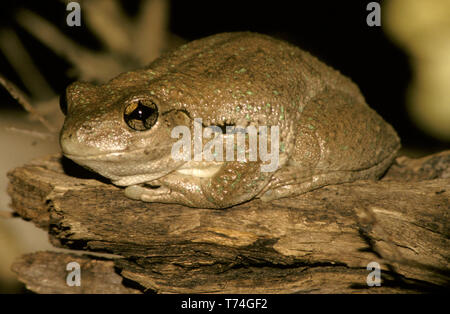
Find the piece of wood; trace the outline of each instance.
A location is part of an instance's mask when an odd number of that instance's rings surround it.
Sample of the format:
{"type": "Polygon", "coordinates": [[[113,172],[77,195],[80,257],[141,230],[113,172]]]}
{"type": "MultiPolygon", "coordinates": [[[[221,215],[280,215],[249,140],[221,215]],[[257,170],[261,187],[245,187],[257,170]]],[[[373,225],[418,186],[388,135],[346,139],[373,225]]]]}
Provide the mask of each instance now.
{"type": "Polygon", "coordinates": [[[49,231],[52,243],[60,247],[88,251],[113,253],[124,257],[113,261],[120,275],[135,283],[142,291],[164,293],[332,293],[425,292],[446,289],[450,281],[449,268],[450,150],[415,160],[400,156],[381,181],[362,181],[325,187],[294,198],[282,199],[268,203],[255,200],[225,210],[197,209],[176,205],[140,202],[125,198],[122,190],[87,172],[59,156],[50,156],[13,170],[8,174],[10,181],[8,190],[12,200],[12,207],[18,215],[49,231]],[[372,261],[381,265],[382,287],[368,287],[365,280],[370,271],[365,268],[372,261]]]}
{"type": "Polygon", "coordinates": [[[106,293],[111,294],[135,294],[141,291],[132,287],[126,287],[121,276],[114,272],[114,261],[103,259],[98,257],[56,252],[36,252],[21,256],[13,265],[12,270],[18,274],[18,279],[25,283],[28,289],[38,293],[43,293],[47,294],[54,293],[81,294],[79,293],[92,294],[102,294],[106,293]],[[80,276],[82,279],[79,286],[69,286],[65,280],[71,272],[66,270],[67,264],[75,262],[80,266],[80,276]]]}

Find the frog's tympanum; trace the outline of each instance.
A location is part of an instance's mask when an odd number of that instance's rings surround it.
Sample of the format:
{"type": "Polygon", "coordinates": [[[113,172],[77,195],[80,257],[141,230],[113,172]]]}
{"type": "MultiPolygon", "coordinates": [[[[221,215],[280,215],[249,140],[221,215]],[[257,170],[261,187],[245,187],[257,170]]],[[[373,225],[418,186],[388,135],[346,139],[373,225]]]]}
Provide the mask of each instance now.
{"type": "MultiPolygon", "coordinates": [[[[266,201],[297,195],[327,185],[354,181],[360,179],[375,179],[381,176],[394,159],[400,146],[399,138],[393,128],[367,105],[357,86],[347,78],[304,51],[288,43],[260,34],[243,32],[218,34],[186,44],[162,56],[145,68],[124,73],[101,86],[78,82],[71,84],[61,102],[66,118],[60,137],[63,154],[77,163],[108,178],[116,185],[125,187],[125,195],[134,199],[150,202],[173,203],[194,207],[215,208],[226,208],[256,198],[266,201]],[[249,160],[250,135],[245,133],[244,148],[231,141],[231,148],[236,153],[234,158],[221,153],[222,159],[174,158],[173,147],[181,139],[172,132],[178,126],[186,126],[194,135],[195,121],[200,121],[203,130],[216,125],[215,130],[236,130],[253,126],[260,132],[260,127],[278,127],[279,135],[275,139],[268,135],[267,150],[278,148],[277,167],[272,171],[262,171],[262,165],[271,162],[260,158],[249,160]],[[239,149],[244,149],[248,157],[237,161],[236,154],[239,149]]],[[[228,132],[217,132],[209,139],[201,139],[202,146],[216,136],[223,137],[224,152],[228,132]]]]}

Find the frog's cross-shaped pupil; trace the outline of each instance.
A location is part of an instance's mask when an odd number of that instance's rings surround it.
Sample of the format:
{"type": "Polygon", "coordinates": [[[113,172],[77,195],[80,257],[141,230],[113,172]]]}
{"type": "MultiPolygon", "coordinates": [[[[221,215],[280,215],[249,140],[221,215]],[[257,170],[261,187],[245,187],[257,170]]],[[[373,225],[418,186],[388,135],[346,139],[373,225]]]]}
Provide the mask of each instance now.
{"type": "Polygon", "coordinates": [[[151,101],[145,100],[139,100],[130,103],[126,106],[124,114],[124,119],[128,126],[133,129],[139,131],[144,131],[149,129],[156,123],[158,116],[158,109],[155,103],[151,101]]]}

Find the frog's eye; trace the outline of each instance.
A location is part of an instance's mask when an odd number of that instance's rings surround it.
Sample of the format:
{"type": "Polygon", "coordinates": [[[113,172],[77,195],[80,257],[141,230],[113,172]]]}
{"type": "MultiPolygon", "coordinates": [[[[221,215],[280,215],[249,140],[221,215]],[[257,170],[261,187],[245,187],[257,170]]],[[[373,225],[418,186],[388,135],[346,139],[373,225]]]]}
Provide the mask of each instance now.
{"type": "Polygon", "coordinates": [[[67,103],[66,92],[64,89],[64,93],[60,95],[59,104],[60,104],[60,108],[62,112],[66,117],[67,113],[67,103]]]}
{"type": "Polygon", "coordinates": [[[158,107],[153,101],[149,100],[137,100],[129,103],[125,108],[124,115],[124,119],[127,125],[131,128],[138,131],[144,131],[150,129],[157,122],[158,114],[158,107]]]}

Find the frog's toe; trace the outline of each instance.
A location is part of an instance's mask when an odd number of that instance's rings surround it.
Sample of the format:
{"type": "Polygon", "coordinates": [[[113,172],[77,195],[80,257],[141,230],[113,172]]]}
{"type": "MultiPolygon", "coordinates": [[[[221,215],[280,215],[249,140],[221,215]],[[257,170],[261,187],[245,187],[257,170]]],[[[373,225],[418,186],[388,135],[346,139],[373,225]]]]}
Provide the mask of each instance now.
{"type": "Polygon", "coordinates": [[[162,203],[171,204],[179,204],[192,207],[195,207],[195,204],[182,194],[178,192],[169,190],[167,193],[144,193],[140,195],[140,200],[146,202],[162,203]]]}
{"type": "Polygon", "coordinates": [[[148,188],[138,185],[133,185],[126,188],[125,189],[125,195],[129,198],[137,200],[150,201],[152,201],[152,198],[162,195],[165,195],[170,193],[169,189],[165,187],[152,188],[148,188]]]}
{"type": "Polygon", "coordinates": [[[124,192],[127,197],[132,199],[139,200],[140,200],[142,194],[145,189],[145,188],[142,187],[137,185],[133,185],[125,188],[124,192]]]}

